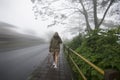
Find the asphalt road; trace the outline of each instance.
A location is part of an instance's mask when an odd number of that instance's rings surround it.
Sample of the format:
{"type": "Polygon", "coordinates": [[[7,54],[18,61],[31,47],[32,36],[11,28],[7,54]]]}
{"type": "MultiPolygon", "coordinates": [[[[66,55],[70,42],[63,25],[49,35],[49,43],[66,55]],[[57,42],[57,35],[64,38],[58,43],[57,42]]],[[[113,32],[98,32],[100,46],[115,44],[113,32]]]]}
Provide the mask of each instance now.
{"type": "Polygon", "coordinates": [[[26,80],[27,78],[32,72],[33,71],[42,63],[47,56],[48,52],[48,44],[42,44],[38,46],[34,46],[21,49],[13,50],[5,52],[0,52],[0,80],[26,80]]]}

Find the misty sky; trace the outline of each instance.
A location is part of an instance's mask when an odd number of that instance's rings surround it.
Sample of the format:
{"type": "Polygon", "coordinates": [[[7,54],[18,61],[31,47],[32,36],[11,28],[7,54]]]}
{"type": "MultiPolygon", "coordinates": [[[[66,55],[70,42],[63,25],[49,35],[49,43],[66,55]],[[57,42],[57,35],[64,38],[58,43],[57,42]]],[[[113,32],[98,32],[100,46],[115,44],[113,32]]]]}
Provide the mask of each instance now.
{"type": "Polygon", "coordinates": [[[62,27],[57,27],[47,28],[47,23],[50,23],[48,22],[42,22],[40,19],[36,20],[35,19],[32,9],[33,5],[31,1],[29,0],[0,0],[0,20],[1,22],[5,22],[16,26],[19,28],[19,32],[24,32],[37,35],[43,37],[45,37],[47,33],[48,35],[50,30],[50,32],[54,31],[58,31],[61,36],[64,37],[69,34],[64,34],[64,32],[62,31],[64,31],[62,27]]]}

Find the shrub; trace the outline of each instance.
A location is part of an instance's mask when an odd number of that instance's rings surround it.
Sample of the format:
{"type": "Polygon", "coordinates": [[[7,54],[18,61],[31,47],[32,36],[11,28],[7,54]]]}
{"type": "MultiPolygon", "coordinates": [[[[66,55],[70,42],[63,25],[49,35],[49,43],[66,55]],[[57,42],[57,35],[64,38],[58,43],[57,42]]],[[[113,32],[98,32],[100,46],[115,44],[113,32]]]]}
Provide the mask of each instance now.
{"type": "MultiPolygon", "coordinates": [[[[76,51],[77,52],[83,56],[96,65],[104,70],[107,69],[115,69],[119,71],[120,71],[120,42],[119,44],[120,40],[120,28],[116,28],[118,29],[112,29],[107,31],[101,30],[95,30],[89,34],[87,35],[83,38],[83,37],[80,39],[81,41],[80,45],[78,45],[78,41],[79,41],[77,37],[74,39],[73,40],[70,44],[71,48],[72,46],[76,51]]],[[[75,61],[80,67],[80,68],[86,76],[88,79],[89,80],[103,80],[103,76],[101,75],[92,68],[86,64],[86,63],[81,60],[76,58],[78,56],[72,55],[76,60],[75,61]]]]}

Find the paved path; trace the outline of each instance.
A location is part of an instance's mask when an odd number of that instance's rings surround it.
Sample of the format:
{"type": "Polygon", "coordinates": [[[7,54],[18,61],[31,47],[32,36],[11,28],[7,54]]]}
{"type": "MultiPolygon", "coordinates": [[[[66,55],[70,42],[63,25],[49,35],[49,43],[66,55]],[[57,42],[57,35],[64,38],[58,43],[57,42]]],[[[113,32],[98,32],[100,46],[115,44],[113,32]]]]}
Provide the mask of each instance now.
{"type": "Polygon", "coordinates": [[[37,68],[30,76],[28,80],[72,80],[72,74],[69,66],[68,65],[67,61],[66,60],[62,51],[61,50],[59,61],[58,68],[56,69],[55,70],[52,66],[52,61],[48,64],[47,60],[48,62],[48,57],[46,57],[46,58],[40,67],[37,68]]]}
{"type": "Polygon", "coordinates": [[[57,69],[54,69],[52,66],[51,68],[52,60],[50,64],[47,63],[47,61],[48,57],[47,57],[49,52],[48,51],[49,44],[42,44],[38,46],[25,47],[27,48],[24,47],[16,49],[9,48],[11,49],[9,50],[4,50],[0,52],[0,80],[28,80],[30,78],[31,78],[30,80],[71,80],[71,70],[70,72],[69,67],[64,57],[64,55],[62,51],[61,50],[59,64],[57,69]],[[32,74],[32,77],[31,76],[32,74]]]}

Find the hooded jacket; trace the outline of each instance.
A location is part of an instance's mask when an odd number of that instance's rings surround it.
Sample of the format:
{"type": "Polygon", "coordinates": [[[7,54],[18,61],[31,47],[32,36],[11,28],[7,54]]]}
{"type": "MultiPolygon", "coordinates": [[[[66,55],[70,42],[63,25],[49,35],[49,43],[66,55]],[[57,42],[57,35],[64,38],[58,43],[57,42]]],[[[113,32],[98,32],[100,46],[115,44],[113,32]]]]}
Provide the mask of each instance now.
{"type": "Polygon", "coordinates": [[[52,52],[56,51],[60,51],[60,45],[62,42],[61,38],[60,37],[57,32],[56,32],[50,42],[50,44],[49,51],[52,52]]]}

